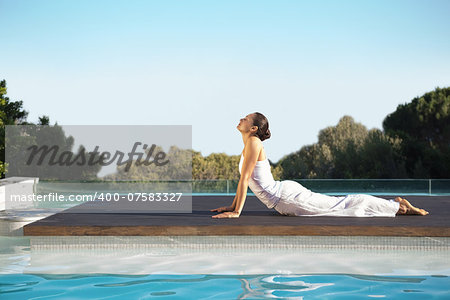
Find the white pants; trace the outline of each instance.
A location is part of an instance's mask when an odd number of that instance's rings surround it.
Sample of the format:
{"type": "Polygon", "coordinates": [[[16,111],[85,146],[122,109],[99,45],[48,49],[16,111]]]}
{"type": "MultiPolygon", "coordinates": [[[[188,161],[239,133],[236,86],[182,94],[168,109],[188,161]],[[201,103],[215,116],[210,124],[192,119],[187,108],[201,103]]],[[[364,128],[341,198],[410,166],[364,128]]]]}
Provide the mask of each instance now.
{"type": "Polygon", "coordinates": [[[282,215],[301,216],[342,216],[365,217],[395,217],[400,205],[396,200],[388,200],[370,195],[364,194],[354,194],[338,197],[330,196],[323,194],[313,192],[307,189],[297,182],[289,180],[282,181],[280,197],[281,198],[274,208],[282,215]]]}

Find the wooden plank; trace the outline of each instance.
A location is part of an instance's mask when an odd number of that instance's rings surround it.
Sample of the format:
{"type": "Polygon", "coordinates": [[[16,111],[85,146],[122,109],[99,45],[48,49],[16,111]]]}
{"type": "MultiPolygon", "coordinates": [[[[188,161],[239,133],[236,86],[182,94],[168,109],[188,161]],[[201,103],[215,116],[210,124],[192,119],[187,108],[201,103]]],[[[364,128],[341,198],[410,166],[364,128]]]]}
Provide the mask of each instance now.
{"type": "Polygon", "coordinates": [[[450,237],[450,229],[437,227],[398,227],[393,230],[392,227],[364,226],[279,226],[275,227],[259,226],[151,226],[74,226],[33,226],[24,229],[24,235],[31,236],[139,236],[201,236],[218,235],[222,236],[231,235],[257,235],[306,236],[399,236],[418,237],[422,236],[437,237],[450,237]]]}
{"type": "Polygon", "coordinates": [[[214,219],[210,217],[215,214],[208,210],[231,203],[234,196],[193,196],[193,212],[188,214],[119,214],[115,213],[93,214],[88,213],[78,214],[62,212],[24,226],[24,235],[37,236],[81,236],[85,235],[114,236],[134,236],[188,235],[195,236],[218,235],[310,235],[337,236],[412,236],[449,237],[450,233],[450,197],[432,197],[422,196],[406,197],[416,206],[425,208],[431,214],[426,216],[408,216],[359,218],[353,217],[290,217],[279,215],[276,211],[267,209],[255,196],[249,196],[241,217],[237,219],[214,219]]]}

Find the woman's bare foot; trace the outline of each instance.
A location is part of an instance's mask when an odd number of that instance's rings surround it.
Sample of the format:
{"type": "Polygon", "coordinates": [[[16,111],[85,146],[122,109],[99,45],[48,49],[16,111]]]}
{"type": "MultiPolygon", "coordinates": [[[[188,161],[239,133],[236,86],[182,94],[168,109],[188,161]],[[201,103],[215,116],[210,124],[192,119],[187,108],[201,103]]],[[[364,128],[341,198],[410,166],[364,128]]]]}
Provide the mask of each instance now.
{"type": "Polygon", "coordinates": [[[411,203],[405,199],[400,197],[396,197],[395,200],[396,201],[400,203],[400,207],[398,213],[396,214],[401,214],[420,215],[428,215],[429,213],[430,212],[423,210],[425,209],[420,209],[411,205],[411,203]]]}

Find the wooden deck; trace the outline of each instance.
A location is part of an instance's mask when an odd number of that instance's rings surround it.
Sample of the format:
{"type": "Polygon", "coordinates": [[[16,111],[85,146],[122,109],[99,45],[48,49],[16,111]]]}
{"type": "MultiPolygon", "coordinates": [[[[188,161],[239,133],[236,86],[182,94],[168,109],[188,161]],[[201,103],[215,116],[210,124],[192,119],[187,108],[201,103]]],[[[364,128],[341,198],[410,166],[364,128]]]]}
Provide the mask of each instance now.
{"type": "MultiPolygon", "coordinates": [[[[50,216],[24,226],[24,235],[29,236],[168,236],[263,235],[291,236],[295,235],[314,236],[393,236],[450,237],[450,196],[413,196],[405,197],[414,205],[430,212],[428,216],[408,216],[359,218],[353,217],[294,217],[282,216],[274,210],[269,210],[254,196],[248,196],[243,212],[238,219],[214,219],[210,217],[215,214],[210,209],[231,204],[234,196],[193,196],[192,213],[153,213],[149,214],[123,213],[70,213],[70,210],[50,216]]],[[[394,197],[382,196],[388,200],[394,197]]]]}

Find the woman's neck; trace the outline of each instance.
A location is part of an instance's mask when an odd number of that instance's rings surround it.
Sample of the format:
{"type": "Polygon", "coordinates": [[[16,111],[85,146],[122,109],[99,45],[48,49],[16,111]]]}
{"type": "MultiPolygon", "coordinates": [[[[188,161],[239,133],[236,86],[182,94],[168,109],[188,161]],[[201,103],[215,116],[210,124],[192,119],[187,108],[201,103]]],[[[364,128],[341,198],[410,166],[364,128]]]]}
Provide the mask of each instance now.
{"type": "Polygon", "coordinates": [[[251,136],[254,136],[250,133],[242,133],[242,138],[245,146],[247,143],[247,142],[251,136]]]}

